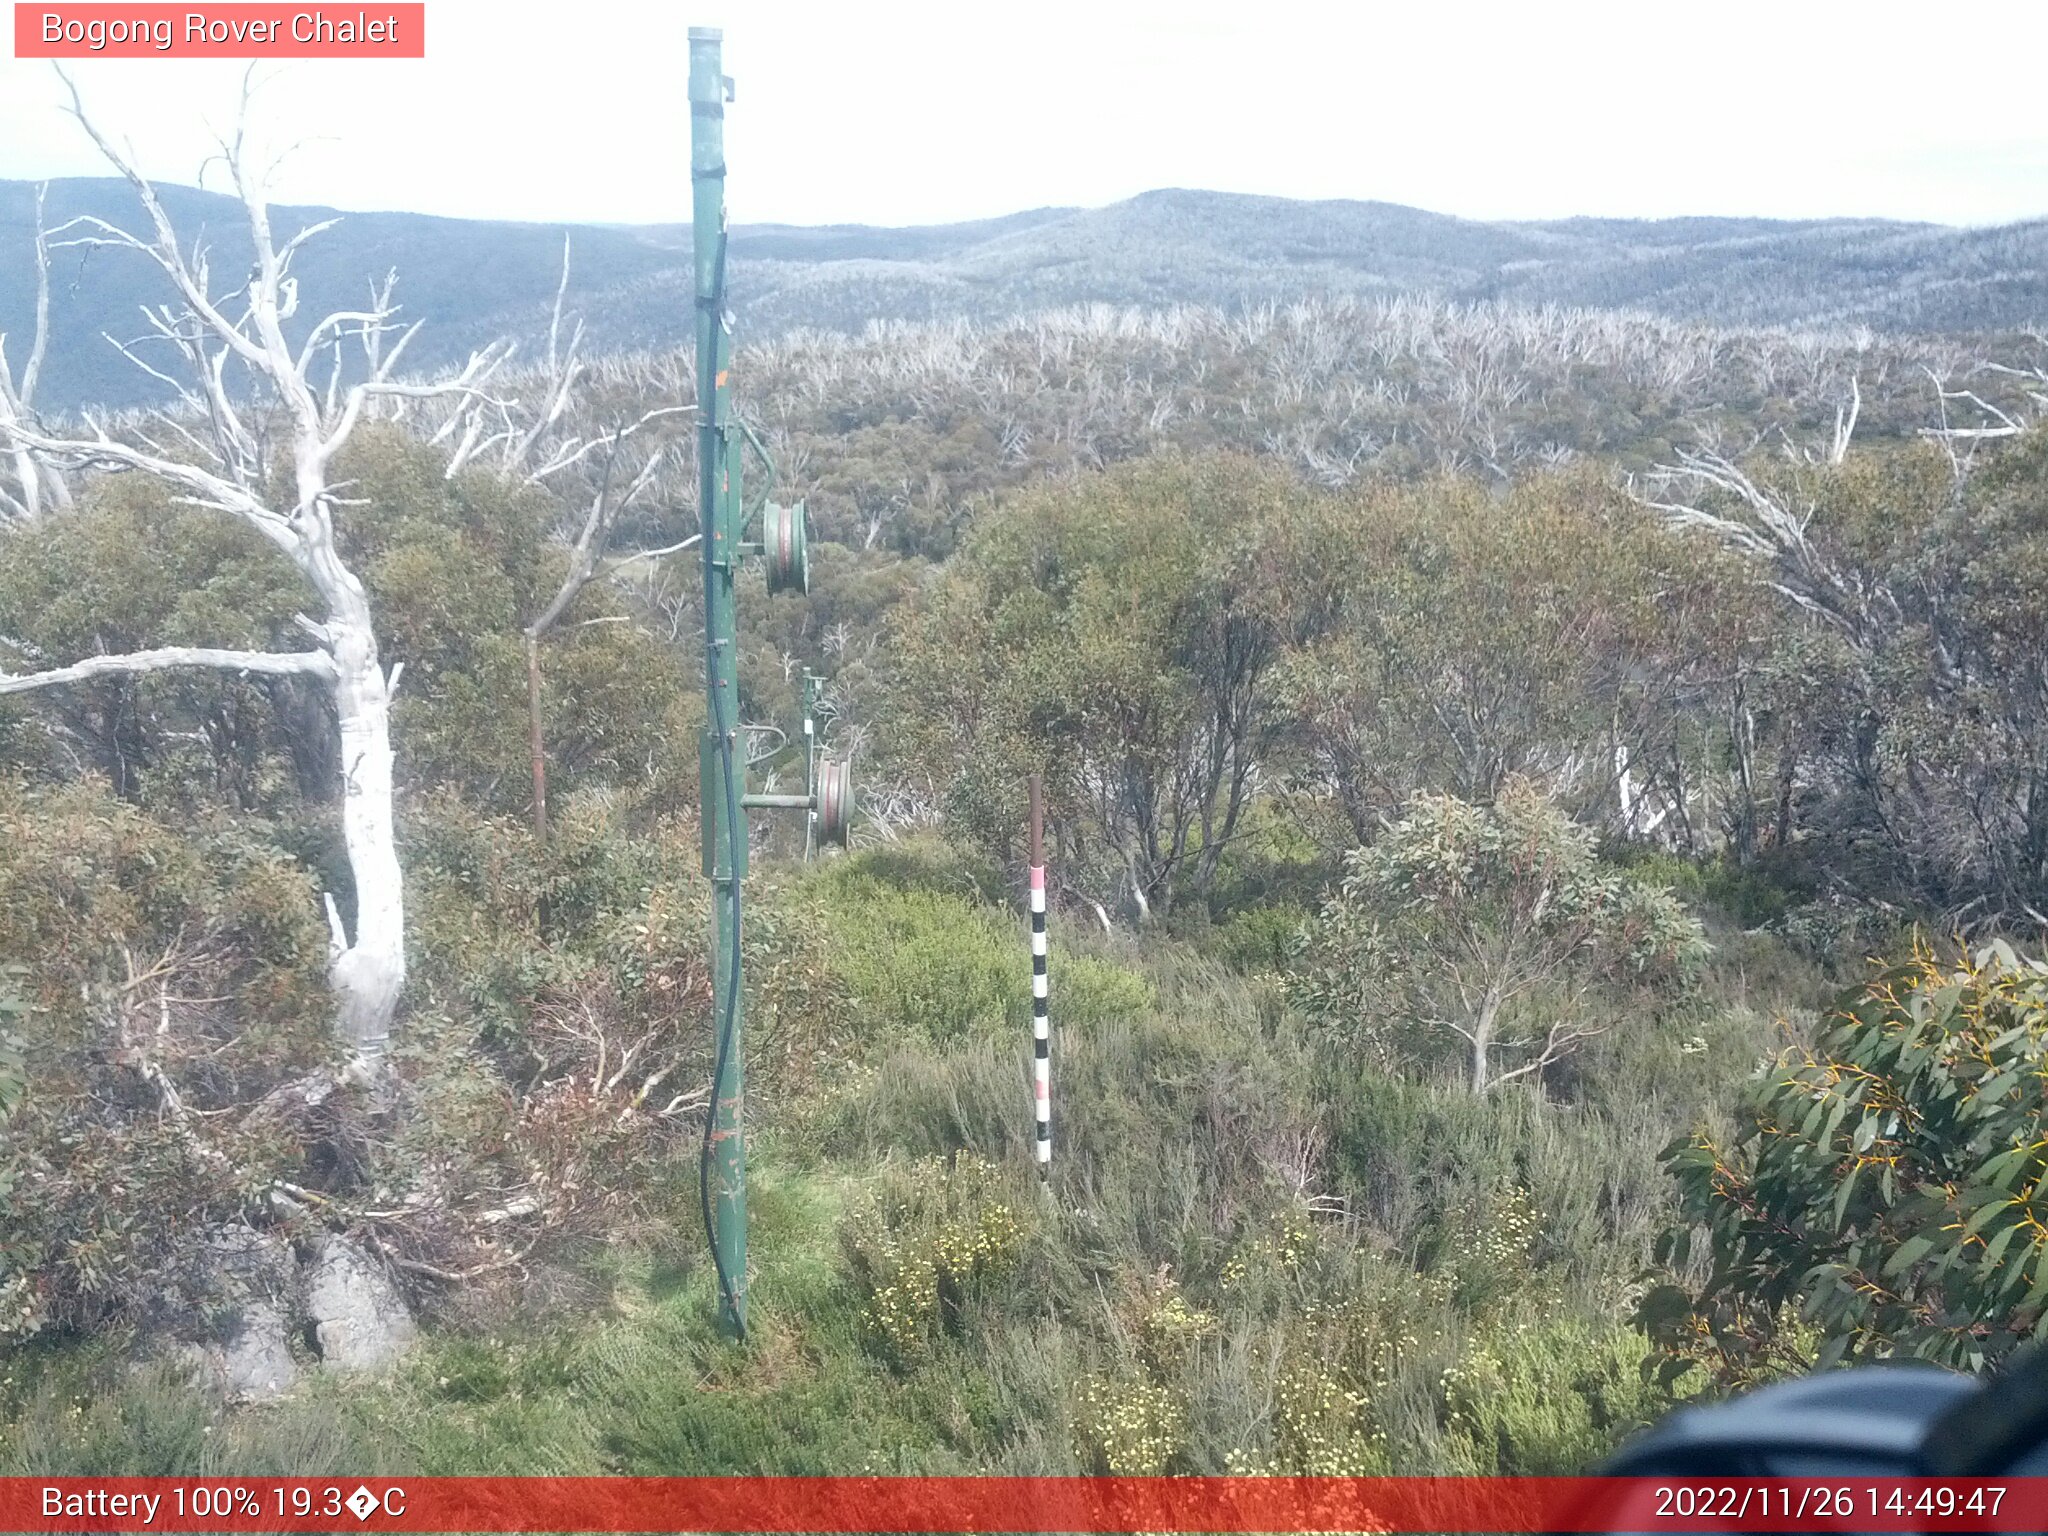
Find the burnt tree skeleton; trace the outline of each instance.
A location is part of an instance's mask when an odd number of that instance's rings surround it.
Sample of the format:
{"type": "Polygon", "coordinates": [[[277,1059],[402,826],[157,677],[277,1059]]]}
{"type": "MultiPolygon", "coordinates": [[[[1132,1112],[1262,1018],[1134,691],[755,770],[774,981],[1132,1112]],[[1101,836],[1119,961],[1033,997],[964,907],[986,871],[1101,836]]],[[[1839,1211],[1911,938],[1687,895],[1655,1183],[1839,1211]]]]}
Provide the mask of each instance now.
{"type": "Polygon", "coordinates": [[[657,440],[642,453],[628,442],[657,435],[652,430],[670,418],[695,415],[695,404],[658,406],[595,431],[584,430],[585,416],[577,411],[578,387],[591,373],[581,349],[586,327],[580,317],[564,321],[572,267],[571,239],[565,234],[560,275],[552,306],[544,368],[535,371],[532,415],[521,414],[516,401],[469,393],[452,396],[449,410],[431,434],[431,443],[449,445],[448,479],[470,468],[522,486],[548,488],[581,513],[556,532],[568,549],[568,567],[552,596],[521,628],[527,664],[529,743],[533,786],[532,817],[536,837],[547,837],[547,795],[541,647],[592,581],[616,577],[637,562],[658,560],[698,545],[696,534],[660,548],[611,554],[611,542],[623,516],[660,488],[660,477],[670,458],[669,444],[657,440]]]}
{"type": "MultiPolygon", "coordinates": [[[[0,336],[0,422],[34,421],[34,399],[49,341],[50,321],[50,244],[45,215],[48,185],[38,185],[35,200],[34,256],[36,284],[32,335],[18,375],[10,368],[4,336],[0,336]]],[[[62,478],[44,467],[26,447],[16,443],[8,451],[13,483],[0,482],[0,520],[32,525],[41,518],[45,498],[59,508],[69,505],[69,491],[62,478]]]]}
{"type": "Polygon", "coordinates": [[[53,436],[16,411],[0,417],[0,440],[50,473],[103,470],[140,472],[176,490],[180,504],[216,509],[236,517],[287,555],[321,600],[321,617],[294,616],[312,648],[289,653],[178,647],[102,656],[23,675],[0,675],[0,695],[58,686],[86,677],[190,667],[315,678],[326,686],[338,717],[344,839],[356,894],[352,934],[331,892],[325,896],[336,1033],[349,1054],[348,1076],[373,1083],[385,1074],[391,1026],[406,979],[403,882],[396,846],[390,711],[400,667],[384,668],[366,590],[337,545],[333,514],[340,501],[329,468],[360,422],[383,402],[477,396],[505,354],[496,345],[475,353],[456,377],[425,383],[401,381],[395,371],[421,322],[400,326],[387,279],[368,309],[337,311],[317,321],[295,349],[283,329],[292,258],[333,221],[311,225],[281,243],[273,232],[260,174],[252,174],[244,143],[250,94],[245,84],[240,123],[220,155],[248,220],[256,264],[247,286],[224,300],[213,294],[205,246],[183,245],[152,185],[89,118],[75,85],[66,77],[72,115],[137,195],[149,223],[145,236],[89,215],[52,230],[60,245],[137,251],[158,266],[177,300],[145,311],[153,339],[169,344],[187,372],[177,379],[140,357],[134,343],[114,343],[132,362],[175,389],[178,404],[151,416],[148,426],[176,444],[169,450],[140,426],[116,438],[104,420],[86,419],[87,435],[53,436]],[[245,373],[281,421],[294,500],[274,505],[269,488],[271,433],[260,406],[231,386],[231,365],[245,373]],[[343,341],[361,343],[364,377],[343,384],[343,341]],[[332,370],[322,388],[311,381],[315,360],[332,353],[332,370]]]}

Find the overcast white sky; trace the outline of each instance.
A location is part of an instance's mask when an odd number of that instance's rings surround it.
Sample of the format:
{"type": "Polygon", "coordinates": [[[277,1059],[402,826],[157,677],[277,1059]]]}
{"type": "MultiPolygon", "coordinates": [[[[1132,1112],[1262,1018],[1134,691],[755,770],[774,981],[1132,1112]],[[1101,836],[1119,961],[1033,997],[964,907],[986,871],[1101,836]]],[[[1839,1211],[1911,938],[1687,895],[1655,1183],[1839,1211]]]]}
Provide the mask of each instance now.
{"type": "MultiPolygon", "coordinates": [[[[1653,0],[1479,4],[1426,0],[1019,0],[429,0],[426,60],[271,64],[261,109],[276,141],[308,140],[276,176],[276,200],[547,221],[668,221],[687,218],[685,28],[721,25],[738,94],[727,121],[735,221],[922,223],[986,216],[1051,204],[1101,205],[1161,185],[1398,202],[1474,217],[1866,214],[1980,224],[2048,215],[2048,117],[2039,106],[2048,6],[1963,10],[1885,0],[1653,0]]],[[[216,126],[230,119],[241,65],[175,58],[77,64],[89,107],[134,143],[154,176],[193,181],[216,126]]],[[[101,173],[75,126],[60,113],[48,63],[0,58],[0,178],[101,173]]]]}

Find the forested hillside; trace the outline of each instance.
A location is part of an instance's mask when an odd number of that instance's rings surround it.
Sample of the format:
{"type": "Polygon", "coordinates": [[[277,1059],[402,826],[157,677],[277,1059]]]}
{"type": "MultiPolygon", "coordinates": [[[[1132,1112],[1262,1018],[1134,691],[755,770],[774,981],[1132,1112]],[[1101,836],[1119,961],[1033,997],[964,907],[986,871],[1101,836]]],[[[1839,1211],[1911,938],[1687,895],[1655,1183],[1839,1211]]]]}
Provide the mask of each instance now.
{"type": "MultiPolygon", "coordinates": [[[[698,782],[705,654],[688,360],[655,342],[612,350],[620,291],[669,308],[670,232],[593,241],[558,315],[556,232],[531,230],[493,255],[491,325],[520,320],[519,343],[436,375],[481,329],[393,361],[404,316],[379,303],[347,323],[352,369],[326,382],[324,288],[363,263],[339,231],[254,268],[238,305],[212,306],[184,247],[157,246],[183,405],[81,429],[38,398],[10,341],[0,466],[0,1473],[1573,1472],[1685,1397],[1847,1357],[1990,1363],[2034,1333],[2048,1245],[2026,1190],[2040,1187],[2048,850],[2048,361],[2031,338],[1793,330],[1351,289],[1299,300],[1261,263],[1251,305],[1108,306],[776,334],[774,262],[850,281],[873,233],[755,232],[756,318],[732,364],[742,413],[813,520],[809,593],[741,579],[739,693],[756,788],[788,790],[802,673],[824,673],[823,736],[863,786],[854,846],[807,861],[791,821],[757,821],[745,911],[754,1262],[748,1338],[721,1335],[697,1202],[712,1032],[698,782]],[[1033,1172],[1023,807],[1032,772],[1047,790],[1056,1154],[1045,1187],[1033,1172]]],[[[1181,218],[1171,197],[1126,206],[1130,248],[1063,213],[923,241],[933,265],[1062,246],[1136,274],[1181,218]]],[[[1503,272],[1532,250],[1679,247],[1694,282],[1701,231],[1472,228],[1463,259],[1503,272]]],[[[1305,214],[1297,258],[1316,273],[1364,217],[1426,288],[1428,216],[1375,208],[1305,214]]],[[[1966,236],[1811,227],[1812,257],[1966,236]]],[[[1731,253],[1789,232],[1709,230],[1731,253]]],[[[1006,305],[1075,297],[1016,279],[1006,305]]]]}
{"type": "MultiPolygon", "coordinates": [[[[1851,220],[1796,222],[1734,219],[1604,220],[1487,224],[1384,203],[1301,201],[1164,189],[1100,209],[1044,209],[964,224],[903,229],[736,224],[731,249],[741,335],[760,339],[802,329],[860,333],[873,322],[955,320],[989,323],[1076,304],[1243,307],[1340,298],[1370,301],[1409,296],[1532,307],[1623,309],[1723,327],[1775,326],[1834,333],[2025,333],[2048,322],[2048,226],[2035,223],[1980,229],[1851,220]]],[[[573,234],[576,276],[597,348],[622,353],[674,345],[684,334],[690,307],[688,226],[562,228],[311,208],[276,209],[283,231],[339,216],[341,223],[305,250],[296,267],[308,312],[359,302],[370,282],[397,268],[409,315],[429,320],[414,366],[450,365],[503,333],[531,336],[544,327],[566,233],[573,234]]],[[[151,269],[135,252],[60,250],[47,402],[53,408],[141,403],[161,398],[160,383],[126,365],[101,334],[128,339],[137,305],[153,297],[151,269]]],[[[0,181],[0,334],[23,336],[31,308],[35,187],[0,181]]],[[[166,186],[165,205],[181,227],[209,232],[217,276],[242,273],[250,255],[235,201],[216,193],[166,186]]],[[[52,223],[126,214],[128,189],[116,179],[56,182],[46,204],[52,223]]]]}

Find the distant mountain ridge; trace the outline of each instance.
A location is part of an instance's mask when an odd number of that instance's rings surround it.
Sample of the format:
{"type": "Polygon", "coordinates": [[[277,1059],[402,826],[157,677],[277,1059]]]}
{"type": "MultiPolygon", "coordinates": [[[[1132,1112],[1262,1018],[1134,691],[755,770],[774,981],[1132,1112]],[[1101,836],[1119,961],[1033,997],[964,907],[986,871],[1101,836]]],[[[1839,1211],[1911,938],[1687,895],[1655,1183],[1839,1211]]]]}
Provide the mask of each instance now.
{"type": "MultiPolygon", "coordinates": [[[[732,287],[744,335],[757,338],[800,327],[856,331],[872,320],[995,319],[1072,303],[1237,305],[1315,296],[1432,293],[1447,299],[1637,309],[1723,326],[1865,327],[1888,332],[2014,331],[2048,323],[2048,219],[1979,230],[1877,220],[1776,221],[1733,218],[1482,222],[1378,202],[1319,202],[1164,189],[1098,209],[1047,208],[967,223],[916,227],[737,225],[732,232],[732,287]]],[[[395,266],[407,314],[428,319],[414,355],[423,367],[452,360],[499,334],[535,335],[555,291],[565,226],[356,212],[302,251],[300,319],[362,300],[369,282],[395,266]]],[[[70,249],[56,253],[53,341],[40,403],[50,409],[145,403],[152,388],[98,333],[139,334],[138,305],[166,297],[154,268],[134,252],[70,249]]],[[[600,350],[669,346],[687,334],[691,286],[687,226],[574,226],[572,300],[600,350]]],[[[34,186],[0,180],[0,331],[18,357],[31,317],[34,186]]],[[[159,191],[187,241],[203,233],[213,248],[214,277],[231,291],[249,257],[236,206],[222,195],[166,184],[159,191]]],[[[90,214],[133,226],[137,210],[127,184],[111,178],[56,181],[49,192],[52,223],[90,214]]],[[[282,206],[273,212],[282,233],[335,211],[282,206]]]]}

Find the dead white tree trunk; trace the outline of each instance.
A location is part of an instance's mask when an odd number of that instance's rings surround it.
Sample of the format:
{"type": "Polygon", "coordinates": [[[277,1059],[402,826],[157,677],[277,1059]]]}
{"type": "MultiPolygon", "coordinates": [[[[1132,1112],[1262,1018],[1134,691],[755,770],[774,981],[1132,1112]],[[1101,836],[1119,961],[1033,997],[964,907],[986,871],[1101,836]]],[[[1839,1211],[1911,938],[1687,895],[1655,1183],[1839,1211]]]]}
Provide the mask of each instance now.
{"type": "MultiPolygon", "coordinates": [[[[47,192],[47,183],[37,187],[34,244],[36,295],[32,336],[18,378],[7,363],[5,335],[0,335],[0,422],[32,420],[33,403],[48,343],[50,310],[49,245],[44,214],[47,192]]],[[[69,496],[62,478],[48,473],[26,448],[16,443],[9,451],[13,474],[12,485],[0,480],[0,517],[28,524],[39,520],[46,497],[58,506],[68,505],[69,496]]]]}
{"type": "Polygon", "coordinates": [[[215,294],[204,245],[183,246],[152,186],[89,120],[72,85],[72,111],[99,149],[132,185],[150,224],[144,236],[88,216],[52,232],[66,244],[121,248],[147,255],[171,283],[176,301],[146,312],[154,337],[185,365],[182,381],[150,364],[132,344],[115,343],[139,366],[178,390],[180,405],[156,418],[165,436],[178,440],[175,454],[138,430],[141,445],[110,435],[104,423],[89,423],[90,436],[50,437],[17,414],[0,419],[0,439],[53,471],[140,471],[183,491],[182,501],[236,515],[290,557],[321,601],[321,618],[298,618],[316,649],[274,654],[189,649],[94,657],[71,666],[0,679],[0,693],[56,686],[90,675],[197,666],[312,676],[326,683],[338,716],[344,837],[356,895],[352,934],[331,895],[326,898],[337,1034],[351,1055],[350,1075],[367,1082],[382,1077],[392,1022],[406,977],[403,883],[396,847],[390,709],[399,669],[382,666],[370,603],[336,544],[330,465],[363,417],[380,400],[475,394],[502,354],[494,347],[476,355],[458,378],[428,385],[398,382],[393,373],[419,323],[400,329],[385,286],[369,310],[330,313],[294,348],[283,328],[298,298],[291,259],[328,224],[312,225],[280,243],[273,235],[260,177],[249,174],[241,128],[222,156],[247,217],[256,263],[245,287],[225,296],[215,294]],[[268,432],[259,412],[282,417],[292,501],[273,505],[268,432]],[[344,341],[361,343],[363,379],[343,386],[344,341]],[[315,361],[332,356],[324,389],[308,378],[315,361]]]}
{"type": "Polygon", "coordinates": [[[547,838],[546,744],[544,731],[542,645],[592,580],[616,573],[636,561],[658,559],[696,546],[696,534],[664,547],[611,557],[610,544],[620,518],[654,486],[668,449],[657,441],[629,474],[621,461],[627,440],[672,417],[694,413],[694,406],[679,405],[651,408],[635,420],[590,433],[572,429],[575,388],[585,369],[579,353],[585,325],[576,317],[564,342],[564,305],[569,286],[572,247],[565,236],[562,267],[549,328],[545,377],[531,421],[520,421],[511,410],[499,407],[492,422],[488,401],[461,398],[437,435],[455,441],[448,472],[451,476],[471,461],[492,466],[502,478],[553,488],[572,503],[583,501],[584,511],[573,535],[560,529],[569,544],[569,565],[552,599],[522,629],[526,650],[533,824],[538,839],[547,838]],[[494,459],[482,456],[493,445],[500,450],[494,459]]]}
{"type": "Polygon", "coordinates": [[[1638,495],[1638,500],[1672,527],[1705,532],[1768,572],[1767,583],[1792,603],[1834,627],[1861,649],[1871,649],[1877,636],[1900,621],[1900,608],[1892,592],[1828,557],[1808,534],[1819,503],[1811,496],[1801,508],[1727,458],[1715,452],[1679,450],[1677,465],[1658,467],[1651,480],[1661,490],[1695,498],[1664,500],[1638,495]]]}

